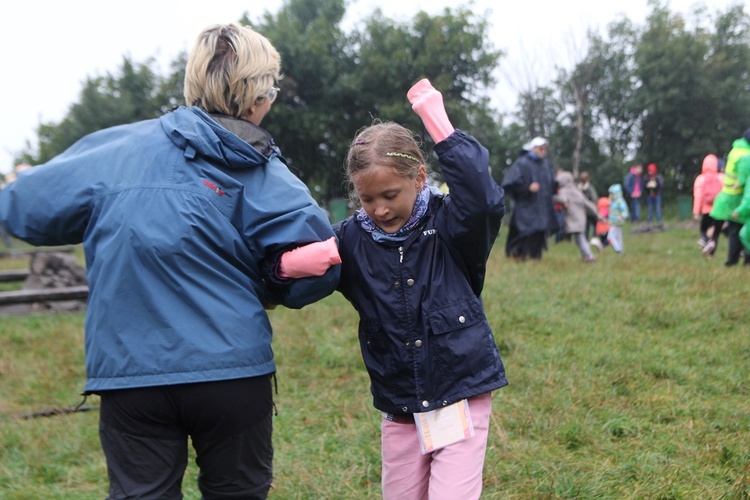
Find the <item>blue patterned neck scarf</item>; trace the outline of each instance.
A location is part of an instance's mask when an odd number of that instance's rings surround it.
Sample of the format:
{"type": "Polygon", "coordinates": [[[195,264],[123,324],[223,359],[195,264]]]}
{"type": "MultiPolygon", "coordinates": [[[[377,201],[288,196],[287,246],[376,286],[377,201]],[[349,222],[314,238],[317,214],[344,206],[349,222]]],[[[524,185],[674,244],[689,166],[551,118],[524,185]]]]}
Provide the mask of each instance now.
{"type": "Polygon", "coordinates": [[[395,233],[386,233],[372,221],[363,208],[356,211],[355,218],[359,223],[363,230],[369,233],[375,241],[393,241],[398,242],[403,241],[408,238],[411,233],[420,223],[427,210],[431,190],[426,184],[418,194],[411,214],[406,224],[395,233]]]}

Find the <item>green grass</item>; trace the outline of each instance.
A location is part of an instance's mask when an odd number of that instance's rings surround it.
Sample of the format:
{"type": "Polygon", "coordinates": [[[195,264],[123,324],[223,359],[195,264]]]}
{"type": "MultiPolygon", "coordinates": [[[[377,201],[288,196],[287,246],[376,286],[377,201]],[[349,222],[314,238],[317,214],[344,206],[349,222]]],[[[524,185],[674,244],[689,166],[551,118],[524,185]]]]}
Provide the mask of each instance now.
{"type": "MultiPolygon", "coordinates": [[[[596,264],[584,266],[573,243],[552,244],[541,262],[514,263],[503,257],[504,231],[490,262],[483,301],[504,360],[510,385],[496,393],[484,477],[484,498],[567,498],[750,499],[750,267],[725,268],[722,264],[727,242],[723,239],[714,262],[700,257],[696,227],[675,227],[661,233],[625,234],[625,255],[605,251],[596,264]]],[[[379,412],[373,409],[356,336],[357,317],[338,293],[300,311],[272,310],[278,371],[277,417],[275,421],[275,485],[271,498],[380,498],[379,412]]],[[[106,468],[97,437],[97,412],[0,422],[0,499],[55,498],[95,499],[106,496],[106,468]]],[[[84,382],[81,313],[2,318],[0,322],[0,413],[6,415],[77,403],[84,382]]],[[[186,499],[200,498],[195,483],[197,468],[191,462],[184,483],[186,499]]]]}

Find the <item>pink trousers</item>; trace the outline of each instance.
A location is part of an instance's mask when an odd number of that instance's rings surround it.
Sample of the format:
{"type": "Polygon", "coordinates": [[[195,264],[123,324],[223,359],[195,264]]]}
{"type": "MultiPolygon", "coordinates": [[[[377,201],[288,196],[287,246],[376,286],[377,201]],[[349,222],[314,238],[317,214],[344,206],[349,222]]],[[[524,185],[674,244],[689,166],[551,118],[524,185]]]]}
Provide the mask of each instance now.
{"type": "Polygon", "coordinates": [[[426,455],[422,455],[415,423],[396,423],[383,418],[381,425],[382,435],[382,481],[383,499],[388,500],[424,500],[459,499],[464,500],[479,499],[482,489],[482,477],[489,427],[489,421],[492,407],[491,392],[468,399],[475,436],[453,444],[426,455]]]}

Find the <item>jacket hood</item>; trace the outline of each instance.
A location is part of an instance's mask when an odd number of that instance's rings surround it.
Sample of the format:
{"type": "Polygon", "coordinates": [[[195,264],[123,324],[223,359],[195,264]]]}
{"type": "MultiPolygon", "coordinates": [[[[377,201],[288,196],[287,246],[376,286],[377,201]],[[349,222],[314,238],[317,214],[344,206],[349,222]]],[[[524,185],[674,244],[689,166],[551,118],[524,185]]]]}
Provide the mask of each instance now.
{"type": "Polygon", "coordinates": [[[652,163],[647,166],[647,171],[648,175],[652,177],[656,175],[658,173],[658,169],[656,163],[652,163]]]}
{"type": "Polygon", "coordinates": [[[746,149],[750,149],[750,143],[744,136],[733,141],[732,147],[735,148],[746,149]]]}
{"type": "Polygon", "coordinates": [[[272,137],[265,130],[250,122],[221,115],[210,115],[196,107],[180,107],[173,112],[164,115],[160,119],[163,130],[175,145],[182,150],[187,157],[202,156],[212,163],[232,169],[243,169],[263,165],[276,150],[272,137]]]}
{"type": "Polygon", "coordinates": [[[560,187],[564,187],[568,186],[573,185],[573,178],[572,174],[566,171],[562,172],[557,175],[557,180],[560,187]]]}
{"type": "Polygon", "coordinates": [[[612,197],[617,198],[622,196],[622,186],[619,184],[614,184],[609,187],[609,192],[612,197]]]}
{"type": "Polygon", "coordinates": [[[609,208],[609,207],[611,203],[609,198],[607,197],[600,197],[597,201],[597,208],[600,210],[609,208]]]}
{"type": "Polygon", "coordinates": [[[702,165],[702,173],[706,174],[707,173],[718,173],[718,158],[712,154],[708,154],[704,159],[702,165]]]}

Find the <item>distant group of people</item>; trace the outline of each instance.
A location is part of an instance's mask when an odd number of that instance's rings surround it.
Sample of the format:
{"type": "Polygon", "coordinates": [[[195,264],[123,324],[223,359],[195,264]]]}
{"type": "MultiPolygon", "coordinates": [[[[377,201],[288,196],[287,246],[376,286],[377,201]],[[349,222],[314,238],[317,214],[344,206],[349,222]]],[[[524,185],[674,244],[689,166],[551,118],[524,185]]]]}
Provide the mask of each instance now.
{"type": "Polygon", "coordinates": [[[562,170],[555,173],[547,157],[547,140],[537,136],[524,146],[519,158],[512,164],[501,185],[514,202],[505,249],[506,256],[514,260],[541,259],[543,251],[547,249],[547,238],[554,233],[558,242],[564,234],[569,236],[578,246],[583,262],[592,263],[597,260],[592,251],[592,245],[600,252],[609,245],[619,254],[624,252],[622,229],[627,221],[640,221],[641,198],[647,200],[648,222],[662,222],[662,192],[664,184],[663,178],[654,163],[649,164],[644,177],[642,165],[634,165],[624,179],[623,185],[616,183],[609,186],[607,197],[598,197],[588,172],[582,172],[576,185],[572,173],[562,170]]]}
{"type": "Polygon", "coordinates": [[[743,259],[744,264],[750,264],[750,190],[747,186],[747,181],[750,176],[750,128],[742,136],[734,141],[725,161],[721,161],[716,155],[710,154],[703,159],[701,172],[695,180],[693,187],[693,215],[699,222],[699,237],[698,244],[702,247],[701,254],[710,259],[716,254],[721,233],[727,236],[727,255],[724,266],[735,266],[743,259]]]}
{"type": "MultiPolygon", "coordinates": [[[[655,163],[648,164],[645,173],[642,165],[632,165],[621,184],[617,183],[610,185],[607,197],[598,197],[587,172],[582,172],[576,186],[571,172],[560,170],[555,174],[547,156],[547,139],[537,136],[524,146],[518,159],[513,163],[501,185],[514,202],[505,249],[506,256],[514,260],[541,259],[543,251],[547,249],[547,238],[554,234],[557,241],[568,235],[579,248],[584,263],[596,262],[591,246],[601,251],[609,245],[618,253],[624,252],[622,230],[626,222],[641,222],[641,201],[645,199],[648,223],[662,223],[662,195],[664,180],[655,163]],[[593,228],[594,236],[588,239],[593,228]]],[[[745,189],[750,175],[750,128],[741,137],[735,140],[725,162],[712,153],[703,158],[702,171],[695,180],[693,194],[693,215],[699,223],[699,244],[705,257],[712,258],[716,252],[721,234],[726,234],[727,250],[726,266],[734,266],[744,259],[744,263],[750,265],[750,189],[745,189]]]]}

